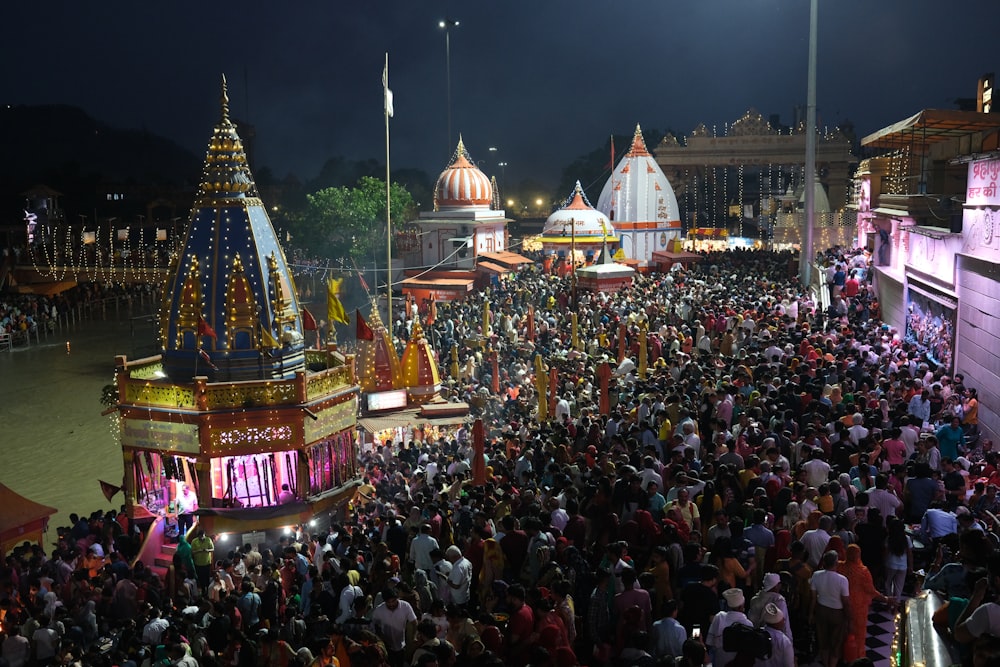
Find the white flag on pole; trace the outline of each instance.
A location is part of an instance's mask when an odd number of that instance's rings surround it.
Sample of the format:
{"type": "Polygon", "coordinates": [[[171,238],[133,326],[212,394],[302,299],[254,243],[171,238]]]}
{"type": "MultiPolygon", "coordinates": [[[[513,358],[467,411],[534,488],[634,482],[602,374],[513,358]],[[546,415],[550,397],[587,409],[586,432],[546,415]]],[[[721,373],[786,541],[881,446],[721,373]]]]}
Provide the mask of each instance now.
{"type": "Polygon", "coordinates": [[[387,63],[384,67],[382,75],[382,81],[384,92],[384,100],[385,112],[389,118],[393,116],[393,94],[388,85],[388,74],[387,63]]]}

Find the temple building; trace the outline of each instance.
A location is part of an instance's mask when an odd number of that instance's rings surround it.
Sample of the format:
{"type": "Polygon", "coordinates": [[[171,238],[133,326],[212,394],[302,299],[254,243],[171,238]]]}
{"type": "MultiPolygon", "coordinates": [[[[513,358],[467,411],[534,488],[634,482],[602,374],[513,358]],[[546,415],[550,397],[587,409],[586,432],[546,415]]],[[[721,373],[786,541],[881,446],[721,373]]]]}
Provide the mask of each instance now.
{"type": "Polygon", "coordinates": [[[653,252],[667,249],[669,241],[681,235],[681,220],[676,197],[669,181],[647,148],[640,128],[637,124],[630,149],[614,168],[599,197],[597,209],[609,218],[620,241],[620,247],[627,258],[634,261],[640,267],[648,267],[653,262],[653,252]]]}
{"type": "Polygon", "coordinates": [[[341,355],[332,344],[323,349],[307,349],[303,335],[303,319],[294,281],[264,205],[258,195],[240,137],[229,116],[224,78],[220,119],[209,142],[200,189],[192,210],[183,249],[174,261],[163,292],[160,316],[161,355],[143,359],[116,358],[116,420],[124,458],[126,507],[130,517],[155,519],[157,526],[172,522],[185,507],[196,506],[197,521],[210,533],[247,532],[298,524],[320,513],[334,513],[345,506],[356,486],[355,431],[359,393],[353,355],[341,355]]]}
{"type": "Polygon", "coordinates": [[[928,109],[864,137],[861,144],[874,156],[862,161],[857,172],[851,205],[856,215],[856,244],[871,252],[875,288],[881,313],[893,336],[912,344],[934,369],[940,369],[944,375],[964,374],[965,386],[979,390],[978,421],[983,438],[996,439],[1000,433],[1000,398],[996,390],[1000,365],[1000,270],[1000,193],[1000,115],[969,111],[928,109]]]}
{"type": "Polygon", "coordinates": [[[587,199],[578,180],[573,191],[563,206],[554,212],[547,218],[541,234],[535,241],[541,244],[542,250],[547,254],[546,265],[555,264],[552,268],[570,267],[570,257],[575,254],[573,260],[578,265],[585,263],[590,264],[596,259],[605,243],[617,245],[619,241],[607,216],[594,208],[587,199]],[[552,262],[552,255],[556,261],[552,262]]]}
{"type": "Polygon", "coordinates": [[[401,283],[403,293],[413,298],[422,312],[426,312],[431,301],[453,301],[472,291],[478,280],[510,271],[532,261],[508,250],[507,220],[495,194],[494,183],[474,164],[460,136],[452,161],[439,176],[434,189],[434,207],[432,211],[422,213],[395,236],[405,264],[407,276],[401,283]]]}

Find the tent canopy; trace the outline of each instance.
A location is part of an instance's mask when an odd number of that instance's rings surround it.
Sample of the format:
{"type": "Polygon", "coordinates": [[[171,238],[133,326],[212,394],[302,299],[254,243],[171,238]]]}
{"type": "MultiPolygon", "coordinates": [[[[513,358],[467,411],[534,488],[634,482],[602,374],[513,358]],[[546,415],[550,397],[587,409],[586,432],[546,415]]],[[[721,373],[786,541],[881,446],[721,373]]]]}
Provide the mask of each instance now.
{"type": "Polygon", "coordinates": [[[44,532],[47,528],[49,517],[57,512],[56,509],[33,501],[17,493],[5,485],[0,484],[0,506],[3,510],[0,514],[0,552],[5,554],[23,541],[40,541],[44,532]]]}

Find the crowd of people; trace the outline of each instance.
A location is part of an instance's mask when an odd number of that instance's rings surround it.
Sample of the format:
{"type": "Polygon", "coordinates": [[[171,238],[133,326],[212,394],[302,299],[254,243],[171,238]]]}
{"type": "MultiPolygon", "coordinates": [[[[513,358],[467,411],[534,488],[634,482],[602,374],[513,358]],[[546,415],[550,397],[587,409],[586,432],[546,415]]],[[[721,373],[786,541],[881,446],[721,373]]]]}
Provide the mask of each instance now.
{"type": "Polygon", "coordinates": [[[70,310],[90,307],[104,299],[119,297],[139,298],[141,293],[144,298],[152,301],[155,291],[152,285],[145,284],[121,285],[90,283],[82,283],[57,294],[0,294],[0,333],[10,334],[17,340],[23,340],[38,333],[45,334],[54,330],[61,318],[65,318],[70,310]]]}
{"type": "MultiPolygon", "coordinates": [[[[383,441],[363,455],[364,479],[348,515],[320,531],[301,528],[269,545],[228,545],[196,528],[191,541],[181,538],[168,578],[126,559],[135,531],[123,514],[96,515],[65,529],[51,555],[36,547],[16,550],[0,576],[4,639],[0,654],[7,664],[451,666],[596,666],[865,665],[867,616],[872,604],[892,611],[921,585],[939,591],[949,604],[937,617],[941,630],[978,659],[997,651],[1000,617],[988,596],[1000,587],[1000,559],[993,534],[1000,470],[991,442],[978,432],[978,394],[874,317],[879,309],[870,284],[836,290],[829,309],[821,310],[799,288],[787,253],[739,251],[709,254],[694,267],[638,276],[631,286],[615,293],[573,292],[569,280],[528,269],[453,304],[440,304],[426,328],[442,355],[445,398],[468,402],[485,426],[485,483],[473,483],[474,442],[468,426],[440,440],[383,441]],[[446,352],[460,347],[459,373],[452,377],[446,352]],[[608,385],[607,415],[601,413],[601,382],[608,385]],[[557,378],[550,396],[537,376],[557,378]]],[[[834,249],[827,258],[834,264],[863,266],[864,255],[834,249]]],[[[393,327],[402,340],[411,324],[402,320],[393,327]]]]}

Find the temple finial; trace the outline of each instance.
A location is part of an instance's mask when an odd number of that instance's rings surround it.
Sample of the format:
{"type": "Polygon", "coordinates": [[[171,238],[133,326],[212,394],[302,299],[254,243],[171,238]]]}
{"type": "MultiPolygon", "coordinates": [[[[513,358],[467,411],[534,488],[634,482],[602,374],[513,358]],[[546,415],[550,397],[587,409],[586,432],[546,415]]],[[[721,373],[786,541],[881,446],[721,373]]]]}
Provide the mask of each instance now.
{"type": "Polygon", "coordinates": [[[229,122],[229,101],[226,75],[223,72],[221,79],[221,104],[222,122],[225,123],[229,122]]]}

